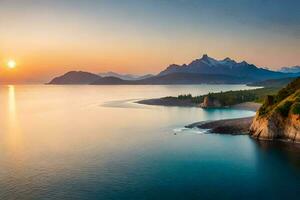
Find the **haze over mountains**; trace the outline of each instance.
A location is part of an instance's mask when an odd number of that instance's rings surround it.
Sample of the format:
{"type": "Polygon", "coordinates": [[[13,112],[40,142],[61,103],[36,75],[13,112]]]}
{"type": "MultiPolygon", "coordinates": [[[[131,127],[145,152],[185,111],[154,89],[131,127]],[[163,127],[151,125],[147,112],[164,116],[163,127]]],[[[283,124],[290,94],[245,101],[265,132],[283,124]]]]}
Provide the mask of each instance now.
{"type": "Polygon", "coordinates": [[[300,73],[300,66],[292,66],[290,67],[282,67],[279,71],[279,72],[288,73],[300,73]]]}
{"type": "Polygon", "coordinates": [[[97,74],[102,77],[114,77],[119,78],[125,80],[139,80],[147,78],[154,76],[155,75],[150,74],[142,75],[142,76],[131,74],[122,74],[114,72],[110,72],[112,71],[108,72],[102,73],[97,74]]]}
{"type": "Polygon", "coordinates": [[[290,77],[296,77],[300,75],[300,73],[284,73],[282,72],[269,70],[264,68],[260,68],[252,64],[245,62],[237,62],[229,58],[226,58],[222,60],[217,60],[205,54],[200,58],[193,61],[189,64],[178,65],[176,64],[172,64],[155,76],[151,75],[140,76],[128,75],[122,75],[114,72],[102,73],[98,75],[86,72],[76,71],[69,72],[59,77],[57,77],[50,81],[49,84],[97,84],[101,85],[105,84],[109,85],[110,84],[199,84],[203,83],[218,84],[230,84],[249,83],[257,81],[263,81],[269,79],[276,79],[290,77]]]}

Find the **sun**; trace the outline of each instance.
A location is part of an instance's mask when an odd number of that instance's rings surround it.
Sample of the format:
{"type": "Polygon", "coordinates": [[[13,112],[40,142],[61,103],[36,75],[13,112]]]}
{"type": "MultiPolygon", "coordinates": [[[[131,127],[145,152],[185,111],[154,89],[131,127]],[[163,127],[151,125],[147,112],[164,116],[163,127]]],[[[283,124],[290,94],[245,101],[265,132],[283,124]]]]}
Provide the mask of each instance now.
{"type": "Polygon", "coordinates": [[[8,68],[12,69],[16,67],[16,62],[14,60],[10,59],[9,61],[8,59],[7,66],[8,68]]]}

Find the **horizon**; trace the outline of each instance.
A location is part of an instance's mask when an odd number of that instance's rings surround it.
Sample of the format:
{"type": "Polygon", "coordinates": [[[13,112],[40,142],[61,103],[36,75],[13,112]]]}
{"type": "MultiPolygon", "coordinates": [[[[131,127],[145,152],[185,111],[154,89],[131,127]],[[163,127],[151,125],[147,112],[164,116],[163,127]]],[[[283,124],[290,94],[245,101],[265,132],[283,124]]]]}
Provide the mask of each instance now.
{"type": "Polygon", "coordinates": [[[276,70],[283,67],[300,65],[299,32],[300,11],[299,13],[300,2],[295,0],[279,1],[244,0],[242,6],[240,1],[232,0],[225,3],[217,0],[211,1],[137,1],[133,0],[121,1],[90,1],[86,2],[62,0],[46,1],[41,2],[34,0],[23,1],[17,0],[2,0],[0,4],[0,35],[0,83],[42,83],[67,71],[78,70],[96,73],[111,71],[123,74],[156,74],[172,63],[179,64],[188,63],[204,54],[219,60],[229,57],[238,62],[245,61],[260,67],[276,70]],[[16,60],[17,68],[9,69],[5,66],[9,59],[16,60]]]}
{"type": "MultiPolygon", "coordinates": [[[[156,73],[149,73],[145,74],[141,73],[140,74],[134,73],[124,73],[116,71],[106,71],[100,72],[94,71],[96,72],[91,71],[87,71],[79,69],[76,70],[72,69],[68,71],[66,71],[60,74],[55,75],[48,80],[42,80],[44,81],[38,80],[27,80],[26,79],[25,84],[34,84],[43,83],[41,84],[47,83],[51,80],[53,80],[53,78],[61,76],[70,72],[86,72],[98,75],[99,76],[103,76],[100,74],[105,74],[114,73],[117,75],[125,76],[127,75],[131,76],[135,76],[139,77],[149,75],[157,76],[158,74],[172,65],[178,65],[175,63],[170,63],[170,64],[156,73]]],[[[193,61],[198,60],[203,58],[203,56],[207,56],[210,58],[212,58],[218,61],[222,61],[228,58],[236,62],[236,63],[240,63],[245,62],[251,65],[253,64],[254,65],[258,68],[274,71],[276,71],[276,70],[266,67],[258,66],[253,63],[250,63],[244,60],[240,61],[237,61],[234,59],[227,57],[221,59],[217,59],[210,56],[211,55],[204,54],[203,55],[190,61],[186,63],[181,64],[177,64],[180,66],[184,65],[188,65],[192,63],[193,61]]],[[[289,66],[283,67],[281,68],[287,68],[289,69],[295,67],[300,67],[297,65],[293,66],[289,66]]],[[[25,82],[14,82],[11,84],[22,84],[25,82]]],[[[5,84],[9,85],[9,83],[2,83],[0,80],[0,84],[5,84]]],[[[292,73],[294,72],[289,72],[292,73]]]]}

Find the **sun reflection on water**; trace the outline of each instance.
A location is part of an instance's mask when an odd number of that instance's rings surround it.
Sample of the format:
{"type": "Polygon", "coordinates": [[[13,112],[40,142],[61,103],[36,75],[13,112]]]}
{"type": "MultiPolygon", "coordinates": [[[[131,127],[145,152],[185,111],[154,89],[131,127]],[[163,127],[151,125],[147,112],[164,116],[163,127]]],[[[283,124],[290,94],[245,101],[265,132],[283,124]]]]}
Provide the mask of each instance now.
{"type": "Polygon", "coordinates": [[[8,151],[12,160],[16,161],[20,161],[21,157],[22,147],[23,147],[22,143],[23,139],[20,129],[18,119],[17,112],[16,95],[15,86],[9,84],[8,89],[8,124],[7,141],[7,145],[8,151]]]}
{"type": "Polygon", "coordinates": [[[15,119],[16,109],[15,93],[15,87],[13,85],[9,85],[8,88],[8,101],[9,111],[10,121],[11,119],[13,120],[15,119]]]}

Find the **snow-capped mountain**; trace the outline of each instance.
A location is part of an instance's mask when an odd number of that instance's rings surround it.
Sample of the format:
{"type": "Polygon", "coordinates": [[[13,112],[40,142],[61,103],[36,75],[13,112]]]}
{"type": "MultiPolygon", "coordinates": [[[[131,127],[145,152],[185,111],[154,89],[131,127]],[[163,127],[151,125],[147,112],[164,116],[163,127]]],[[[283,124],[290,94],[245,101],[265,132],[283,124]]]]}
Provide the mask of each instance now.
{"type": "Polygon", "coordinates": [[[242,62],[237,62],[229,58],[228,57],[222,60],[218,60],[210,57],[208,55],[204,54],[202,58],[194,60],[189,64],[178,65],[174,64],[171,65],[161,72],[160,71],[159,75],[164,75],[174,73],[188,73],[211,74],[219,74],[230,75],[239,77],[244,78],[246,77],[255,80],[259,80],[273,78],[280,78],[285,76],[282,72],[277,72],[262,68],[259,68],[252,64],[250,64],[244,61],[242,62]]]}

